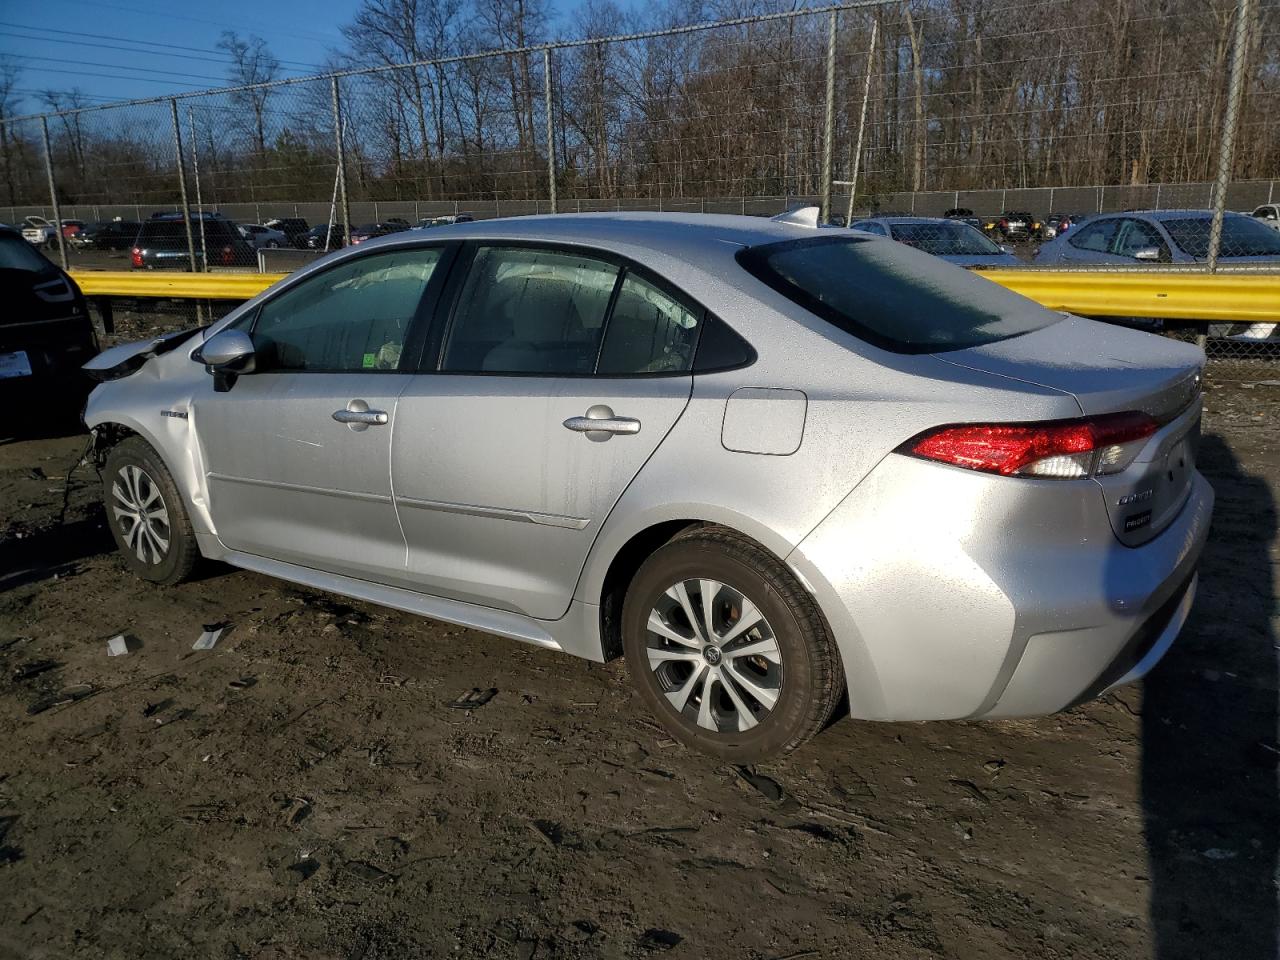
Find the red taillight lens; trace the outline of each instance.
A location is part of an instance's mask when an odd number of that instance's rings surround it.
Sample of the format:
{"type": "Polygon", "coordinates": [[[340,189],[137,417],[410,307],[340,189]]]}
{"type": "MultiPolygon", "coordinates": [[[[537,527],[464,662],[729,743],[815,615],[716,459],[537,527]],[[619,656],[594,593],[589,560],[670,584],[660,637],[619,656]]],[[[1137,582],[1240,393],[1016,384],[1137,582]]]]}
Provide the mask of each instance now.
{"type": "Polygon", "coordinates": [[[974,470],[1010,476],[1029,476],[1050,479],[1073,479],[1121,472],[1131,464],[1145,442],[1159,427],[1151,416],[1136,411],[1083,419],[1033,424],[981,424],[946,427],[931,431],[908,443],[904,451],[916,456],[974,470]]]}
{"type": "Polygon", "coordinates": [[[229,246],[224,246],[221,250],[221,261],[223,265],[234,265],[233,249],[229,246]]]}
{"type": "Polygon", "coordinates": [[[131,263],[133,267],[142,267],[143,265],[142,252],[140,248],[135,247],[130,250],[131,258],[131,263]]]}

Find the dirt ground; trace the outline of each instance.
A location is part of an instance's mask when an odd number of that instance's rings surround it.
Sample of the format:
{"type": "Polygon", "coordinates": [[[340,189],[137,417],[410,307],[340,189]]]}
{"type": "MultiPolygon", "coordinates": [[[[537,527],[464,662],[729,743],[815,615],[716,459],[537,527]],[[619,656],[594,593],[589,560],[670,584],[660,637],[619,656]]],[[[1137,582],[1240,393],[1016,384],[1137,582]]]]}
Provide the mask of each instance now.
{"type": "Polygon", "coordinates": [[[601,666],[217,566],[180,588],[158,589],[129,577],[112,552],[92,472],[75,474],[63,523],[63,481],[84,440],[76,435],[0,442],[0,958],[397,958],[437,957],[904,958],[1275,958],[1280,801],[1277,789],[1277,495],[1280,491],[1280,386],[1275,367],[1211,374],[1201,466],[1217,490],[1218,505],[1194,614],[1179,644],[1146,683],[1044,721],[888,725],[842,721],[786,760],[743,771],[688,753],[664,736],[631,689],[622,663],[601,666]],[[213,650],[191,650],[205,625],[229,625],[213,650]],[[497,691],[486,704],[463,709],[452,704],[471,691],[497,691]],[[129,654],[108,658],[108,639],[124,633],[129,654]]]}

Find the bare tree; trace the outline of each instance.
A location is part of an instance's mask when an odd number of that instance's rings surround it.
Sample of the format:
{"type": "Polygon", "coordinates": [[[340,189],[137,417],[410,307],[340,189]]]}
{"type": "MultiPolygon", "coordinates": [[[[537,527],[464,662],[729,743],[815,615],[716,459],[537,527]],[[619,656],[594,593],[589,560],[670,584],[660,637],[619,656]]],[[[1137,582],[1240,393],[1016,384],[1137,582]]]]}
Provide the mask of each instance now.
{"type": "MultiPolygon", "coordinates": [[[[216,47],[228,54],[232,61],[228,74],[229,79],[234,86],[243,87],[267,83],[279,78],[281,64],[270,52],[265,41],[261,37],[251,36],[243,39],[236,31],[224,31],[216,47]]],[[[240,91],[232,95],[234,100],[248,108],[252,116],[251,134],[254,147],[259,154],[265,151],[267,138],[266,105],[271,92],[268,87],[240,91]]]]}

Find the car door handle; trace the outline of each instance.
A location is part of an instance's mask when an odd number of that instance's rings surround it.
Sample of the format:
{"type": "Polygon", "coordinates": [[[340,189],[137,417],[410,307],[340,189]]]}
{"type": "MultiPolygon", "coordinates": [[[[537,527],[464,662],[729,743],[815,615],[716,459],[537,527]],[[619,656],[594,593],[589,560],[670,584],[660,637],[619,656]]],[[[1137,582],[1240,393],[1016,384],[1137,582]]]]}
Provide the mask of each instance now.
{"type": "Polygon", "coordinates": [[[570,417],[563,422],[563,426],[569,430],[588,434],[590,439],[605,439],[614,434],[630,435],[639,434],[642,422],[633,418],[615,416],[612,409],[603,405],[597,405],[590,408],[585,416],[570,417]],[[591,438],[590,434],[598,434],[591,438]]]}
{"type": "Polygon", "coordinates": [[[384,425],[388,423],[389,417],[385,411],[375,410],[360,410],[342,409],[332,413],[332,418],[339,423],[369,425],[384,425]]]}

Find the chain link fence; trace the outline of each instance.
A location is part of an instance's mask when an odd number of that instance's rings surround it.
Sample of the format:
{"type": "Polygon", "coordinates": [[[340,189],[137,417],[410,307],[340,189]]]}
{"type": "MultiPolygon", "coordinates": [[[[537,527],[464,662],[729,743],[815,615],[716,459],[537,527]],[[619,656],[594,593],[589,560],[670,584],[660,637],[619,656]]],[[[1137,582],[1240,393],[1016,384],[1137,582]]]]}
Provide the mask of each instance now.
{"type": "MultiPolygon", "coordinates": [[[[709,23],[671,23],[622,36],[604,15],[585,15],[571,38],[486,52],[459,34],[445,56],[373,67],[369,56],[329,75],[0,120],[0,220],[72,221],[44,238],[72,268],[256,269],[259,249],[285,264],[375,235],[454,219],[600,210],[653,210],[769,216],[812,203],[831,221],[950,216],[1025,264],[1062,269],[1280,269],[1280,0],[1179,0],[1136,6],[1105,0],[862,0],[820,8],[772,11],[709,23]],[[296,249],[291,261],[271,251],[296,249]]],[[[1280,338],[1272,326],[1199,325],[1214,354],[1275,358],[1280,338]]],[[[938,247],[953,231],[940,226],[935,239],[916,229],[917,245],[938,247]]]]}

